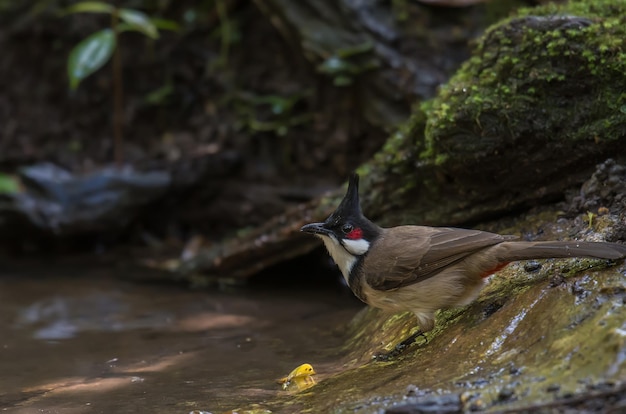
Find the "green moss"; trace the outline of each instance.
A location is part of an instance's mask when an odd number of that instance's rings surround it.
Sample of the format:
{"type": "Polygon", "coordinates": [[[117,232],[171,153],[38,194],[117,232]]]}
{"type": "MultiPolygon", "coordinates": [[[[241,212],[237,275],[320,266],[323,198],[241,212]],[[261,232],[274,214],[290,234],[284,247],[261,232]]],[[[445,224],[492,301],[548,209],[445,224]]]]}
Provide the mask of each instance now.
{"type": "Polygon", "coordinates": [[[406,169],[406,159],[412,157],[417,153],[424,149],[423,133],[426,122],[426,116],[424,110],[420,107],[416,107],[408,121],[403,124],[385,143],[381,151],[376,154],[373,161],[374,165],[383,166],[395,172],[402,173],[406,171],[397,171],[398,168],[406,169]]]}
{"type": "Polygon", "coordinates": [[[511,13],[525,6],[527,6],[527,2],[523,0],[510,0],[506,1],[491,1],[484,4],[487,20],[490,24],[495,23],[511,15],[511,13]]]}
{"type": "MultiPolygon", "coordinates": [[[[505,135],[515,139],[527,133],[540,134],[547,140],[585,140],[592,139],[613,140],[626,135],[626,117],[621,110],[626,102],[626,95],[618,85],[625,85],[626,63],[626,3],[607,0],[591,1],[575,1],[565,5],[549,5],[533,9],[522,9],[516,16],[488,29],[480,41],[472,57],[442,89],[435,100],[422,106],[428,117],[425,140],[425,148],[419,155],[433,160],[438,164],[448,159],[441,154],[447,154],[458,145],[464,145],[468,151],[472,151],[473,144],[467,140],[472,137],[484,145],[489,136],[505,135]]],[[[489,150],[488,143],[482,150],[489,150]]]]}

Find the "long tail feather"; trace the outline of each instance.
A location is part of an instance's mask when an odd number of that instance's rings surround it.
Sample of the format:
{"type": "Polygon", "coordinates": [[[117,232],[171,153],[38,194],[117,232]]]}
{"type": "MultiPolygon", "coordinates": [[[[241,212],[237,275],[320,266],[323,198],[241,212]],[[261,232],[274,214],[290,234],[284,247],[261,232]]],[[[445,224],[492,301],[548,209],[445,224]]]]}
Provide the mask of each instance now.
{"type": "Polygon", "coordinates": [[[620,259],[626,257],[626,245],[614,243],[587,242],[567,241],[545,241],[543,242],[504,242],[498,245],[499,250],[498,255],[505,261],[510,261],[531,259],[552,258],[585,257],[607,259],[620,259]]]}

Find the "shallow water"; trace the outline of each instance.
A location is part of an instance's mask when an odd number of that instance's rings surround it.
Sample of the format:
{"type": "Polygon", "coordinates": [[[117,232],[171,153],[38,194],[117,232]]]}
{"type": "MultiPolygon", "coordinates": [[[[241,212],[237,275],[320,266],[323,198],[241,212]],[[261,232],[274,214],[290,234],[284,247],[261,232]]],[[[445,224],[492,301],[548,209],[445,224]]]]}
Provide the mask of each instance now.
{"type": "Polygon", "coordinates": [[[311,363],[321,378],[341,369],[338,351],[344,339],[345,326],[361,306],[340,289],[307,286],[276,289],[243,288],[233,292],[191,291],[179,286],[141,284],[115,279],[113,270],[73,269],[70,275],[46,268],[33,272],[0,272],[0,407],[3,412],[20,413],[187,413],[193,410],[219,412],[262,401],[286,392],[275,381],[303,362],[311,363]]]}

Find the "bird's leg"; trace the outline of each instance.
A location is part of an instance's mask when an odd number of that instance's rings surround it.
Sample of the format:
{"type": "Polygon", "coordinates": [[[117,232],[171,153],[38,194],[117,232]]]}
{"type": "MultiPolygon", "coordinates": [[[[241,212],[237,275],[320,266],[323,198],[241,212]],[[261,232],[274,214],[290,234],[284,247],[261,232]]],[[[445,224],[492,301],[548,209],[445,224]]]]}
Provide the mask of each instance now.
{"type": "Polygon", "coordinates": [[[373,359],[379,361],[388,361],[394,359],[400,355],[416,341],[420,336],[427,340],[425,333],[421,330],[419,330],[400,342],[390,351],[386,353],[378,353],[373,356],[373,359]]]}

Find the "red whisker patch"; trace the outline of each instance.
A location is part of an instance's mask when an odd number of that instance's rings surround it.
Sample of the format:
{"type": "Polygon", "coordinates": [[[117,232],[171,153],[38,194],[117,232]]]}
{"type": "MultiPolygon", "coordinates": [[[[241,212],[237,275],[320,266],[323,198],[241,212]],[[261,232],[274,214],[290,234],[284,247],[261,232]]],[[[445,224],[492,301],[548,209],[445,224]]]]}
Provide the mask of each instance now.
{"type": "Polygon", "coordinates": [[[507,266],[510,262],[504,262],[506,263],[501,263],[499,264],[495,267],[482,274],[481,275],[482,278],[485,278],[497,272],[507,266]]]}
{"type": "Polygon", "coordinates": [[[346,236],[348,239],[354,240],[358,240],[362,238],[363,234],[362,230],[359,228],[354,228],[353,230],[349,232],[346,236]]]}

